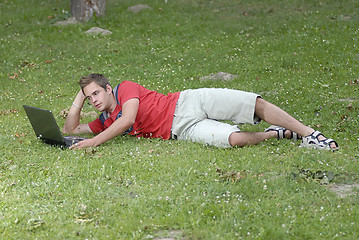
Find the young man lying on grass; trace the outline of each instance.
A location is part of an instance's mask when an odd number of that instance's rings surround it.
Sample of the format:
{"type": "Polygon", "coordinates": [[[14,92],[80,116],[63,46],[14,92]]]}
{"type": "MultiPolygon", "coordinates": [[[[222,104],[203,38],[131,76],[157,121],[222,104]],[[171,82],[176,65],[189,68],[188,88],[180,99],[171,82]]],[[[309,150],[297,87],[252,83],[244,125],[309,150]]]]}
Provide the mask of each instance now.
{"type": "Polygon", "coordinates": [[[128,134],[139,137],[186,140],[224,148],[236,146],[254,145],[271,138],[302,140],[301,147],[331,150],[337,149],[338,145],[334,140],[326,138],[323,134],[303,124],[278,107],[266,101],[260,96],[254,93],[228,89],[206,88],[182,91],[165,95],[149,90],[134,82],[124,81],[113,89],[106,77],[100,74],[90,74],[79,81],[81,87],[70,109],[63,129],[64,133],[78,134],[85,133],[98,134],[90,139],[84,140],[72,146],[71,149],[79,149],[87,147],[95,147],[106,142],[119,135],[128,134]],[[87,124],[79,124],[80,112],[86,98],[96,110],[103,112],[99,118],[87,124]],[[241,132],[238,126],[220,122],[222,120],[229,120],[236,124],[250,123],[255,124],[262,120],[272,125],[263,132],[241,132]]]}

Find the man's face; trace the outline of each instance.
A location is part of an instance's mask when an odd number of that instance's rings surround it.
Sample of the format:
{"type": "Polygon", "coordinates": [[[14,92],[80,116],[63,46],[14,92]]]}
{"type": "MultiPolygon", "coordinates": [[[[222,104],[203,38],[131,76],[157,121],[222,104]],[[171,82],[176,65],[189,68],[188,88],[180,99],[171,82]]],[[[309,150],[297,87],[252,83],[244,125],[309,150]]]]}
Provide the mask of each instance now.
{"type": "Polygon", "coordinates": [[[93,107],[99,111],[108,111],[112,105],[113,98],[112,97],[112,89],[109,84],[106,86],[106,90],[94,82],[93,82],[83,88],[83,91],[86,97],[93,107]]]}

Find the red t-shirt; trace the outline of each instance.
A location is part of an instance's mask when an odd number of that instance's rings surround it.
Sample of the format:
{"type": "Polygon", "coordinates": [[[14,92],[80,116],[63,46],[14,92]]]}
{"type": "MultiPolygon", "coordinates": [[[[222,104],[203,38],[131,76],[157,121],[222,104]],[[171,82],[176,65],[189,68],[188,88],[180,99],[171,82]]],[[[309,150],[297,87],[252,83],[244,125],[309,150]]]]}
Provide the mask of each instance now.
{"type": "Polygon", "coordinates": [[[131,98],[139,98],[139,108],[134,125],[127,131],[123,134],[127,134],[139,136],[147,138],[156,138],[169,139],[171,134],[171,130],[176,104],[181,92],[171,93],[167,95],[162,94],[149,90],[138,84],[130,81],[125,81],[113,88],[113,92],[117,102],[117,105],[113,113],[103,112],[99,118],[88,124],[93,133],[100,133],[110,126],[114,121],[122,115],[122,105],[131,98]]]}

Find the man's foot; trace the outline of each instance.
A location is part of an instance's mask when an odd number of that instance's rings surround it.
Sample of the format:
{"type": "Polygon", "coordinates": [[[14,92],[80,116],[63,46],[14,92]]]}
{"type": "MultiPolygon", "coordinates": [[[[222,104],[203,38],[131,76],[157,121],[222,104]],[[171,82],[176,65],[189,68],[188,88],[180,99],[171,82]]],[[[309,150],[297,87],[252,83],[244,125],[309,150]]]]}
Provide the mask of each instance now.
{"type": "Polygon", "coordinates": [[[337,143],[332,139],[326,138],[322,133],[318,131],[314,131],[313,133],[305,137],[303,137],[302,144],[301,142],[300,147],[312,148],[322,150],[329,150],[334,151],[339,149],[339,147],[337,143]]]}
{"type": "Polygon", "coordinates": [[[273,131],[277,132],[277,138],[280,139],[293,139],[291,140],[296,141],[302,139],[302,137],[295,132],[293,132],[285,128],[279,126],[273,125],[272,124],[269,128],[265,129],[265,132],[273,131]]]}

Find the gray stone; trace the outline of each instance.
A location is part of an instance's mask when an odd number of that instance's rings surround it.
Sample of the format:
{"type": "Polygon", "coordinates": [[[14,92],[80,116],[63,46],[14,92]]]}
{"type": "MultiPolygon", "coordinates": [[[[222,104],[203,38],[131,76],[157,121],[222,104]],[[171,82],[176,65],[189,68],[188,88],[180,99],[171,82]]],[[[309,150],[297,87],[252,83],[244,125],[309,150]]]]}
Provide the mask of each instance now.
{"type": "Polygon", "coordinates": [[[201,80],[205,80],[216,81],[221,80],[226,81],[230,81],[237,77],[237,75],[235,75],[223,72],[219,72],[215,74],[213,73],[208,76],[205,76],[201,78],[201,80]]]}
{"type": "Polygon", "coordinates": [[[139,12],[143,10],[148,9],[152,10],[152,8],[147,5],[146,5],[138,4],[140,5],[136,5],[128,8],[128,11],[135,13],[139,12]]]}
{"type": "Polygon", "coordinates": [[[108,30],[96,27],[92,27],[92,28],[86,31],[85,34],[90,34],[97,35],[99,34],[104,35],[108,35],[112,34],[112,32],[108,30]]]}
{"type": "Polygon", "coordinates": [[[61,21],[56,22],[54,25],[60,26],[64,26],[72,24],[76,24],[79,22],[74,18],[68,18],[68,19],[61,21]]]}
{"type": "Polygon", "coordinates": [[[354,195],[357,195],[359,192],[359,184],[357,183],[353,183],[355,184],[349,184],[333,185],[328,188],[337,195],[337,196],[342,198],[354,195]]]}

